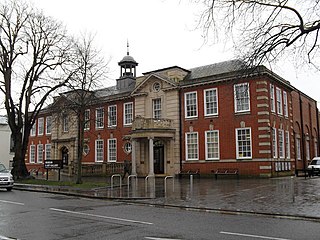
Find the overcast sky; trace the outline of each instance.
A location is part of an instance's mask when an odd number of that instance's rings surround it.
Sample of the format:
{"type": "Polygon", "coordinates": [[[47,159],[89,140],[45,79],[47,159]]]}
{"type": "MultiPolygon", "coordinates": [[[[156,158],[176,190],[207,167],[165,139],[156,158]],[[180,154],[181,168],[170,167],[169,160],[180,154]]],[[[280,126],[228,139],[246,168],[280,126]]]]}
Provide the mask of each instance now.
{"type": "MultiPolygon", "coordinates": [[[[196,30],[197,16],[200,12],[199,5],[192,4],[187,0],[116,0],[112,1],[96,0],[31,0],[36,7],[43,10],[45,14],[51,16],[65,24],[71,34],[77,35],[81,32],[87,32],[94,33],[97,47],[101,49],[106,60],[111,59],[109,66],[110,70],[109,77],[114,80],[121,74],[117,63],[126,55],[126,44],[128,38],[130,47],[130,54],[139,64],[137,68],[138,75],[149,71],[176,65],[188,69],[221,61],[230,60],[234,58],[231,46],[224,43],[203,45],[202,30],[196,30]]],[[[296,69],[289,61],[280,61],[277,66],[273,66],[272,70],[287,80],[293,85],[320,103],[320,73],[308,68],[296,69]]],[[[105,85],[114,85],[115,81],[109,80],[105,85]]]]}

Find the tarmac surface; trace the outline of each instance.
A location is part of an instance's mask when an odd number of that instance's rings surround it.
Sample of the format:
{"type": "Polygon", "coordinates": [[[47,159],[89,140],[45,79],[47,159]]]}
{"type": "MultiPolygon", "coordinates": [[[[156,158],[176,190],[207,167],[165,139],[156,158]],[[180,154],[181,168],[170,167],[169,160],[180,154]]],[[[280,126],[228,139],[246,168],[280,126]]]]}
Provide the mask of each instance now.
{"type": "Polygon", "coordinates": [[[143,178],[136,178],[132,177],[124,179],[120,184],[120,177],[115,176],[111,181],[111,178],[83,178],[83,181],[101,181],[106,182],[106,187],[85,190],[73,187],[57,186],[31,185],[16,183],[14,189],[19,190],[46,192],[84,197],[125,201],[131,203],[151,205],[161,207],[176,207],[191,210],[236,214],[263,215],[274,217],[283,218],[302,219],[316,221],[320,221],[320,177],[305,178],[301,177],[289,177],[265,179],[249,179],[221,178],[217,180],[213,178],[204,178],[188,177],[180,179],[171,177],[143,178]]]}

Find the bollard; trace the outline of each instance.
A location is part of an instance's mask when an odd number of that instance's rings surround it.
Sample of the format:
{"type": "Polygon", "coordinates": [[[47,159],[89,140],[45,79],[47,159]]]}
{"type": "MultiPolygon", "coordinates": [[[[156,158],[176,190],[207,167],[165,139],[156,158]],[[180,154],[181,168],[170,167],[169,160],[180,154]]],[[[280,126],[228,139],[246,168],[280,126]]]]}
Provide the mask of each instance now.
{"type": "Polygon", "coordinates": [[[166,176],[164,180],[165,190],[165,194],[167,191],[167,181],[165,181],[169,178],[172,178],[172,183],[173,191],[174,193],[174,177],[172,176],[166,176]]]}
{"type": "Polygon", "coordinates": [[[111,176],[111,188],[113,188],[113,178],[115,177],[119,177],[120,181],[120,189],[122,186],[122,178],[120,174],[115,174],[111,176]]]}

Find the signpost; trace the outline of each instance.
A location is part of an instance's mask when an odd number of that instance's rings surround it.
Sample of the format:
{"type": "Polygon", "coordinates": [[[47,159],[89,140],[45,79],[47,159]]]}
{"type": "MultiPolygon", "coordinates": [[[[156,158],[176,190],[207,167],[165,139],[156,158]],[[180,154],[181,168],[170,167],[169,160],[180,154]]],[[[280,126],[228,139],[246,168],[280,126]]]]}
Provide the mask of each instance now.
{"type": "Polygon", "coordinates": [[[44,163],[44,167],[47,171],[46,181],[47,179],[48,181],[48,175],[49,169],[58,169],[59,172],[58,177],[58,181],[60,181],[60,171],[63,167],[62,160],[45,160],[44,163]]]}

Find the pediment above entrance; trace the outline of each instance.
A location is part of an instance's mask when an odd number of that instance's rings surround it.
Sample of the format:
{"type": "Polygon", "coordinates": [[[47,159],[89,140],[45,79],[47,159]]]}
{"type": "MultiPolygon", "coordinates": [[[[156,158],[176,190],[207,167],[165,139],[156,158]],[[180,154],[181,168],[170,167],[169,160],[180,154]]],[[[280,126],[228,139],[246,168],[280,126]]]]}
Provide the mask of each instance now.
{"type": "Polygon", "coordinates": [[[132,96],[144,94],[149,95],[149,93],[156,93],[162,91],[164,92],[167,91],[178,88],[178,84],[174,81],[168,78],[157,73],[149,73],[151,74],[142,77],[137,81],[135,89],[133,90],[131,94],[132,96]]]}

